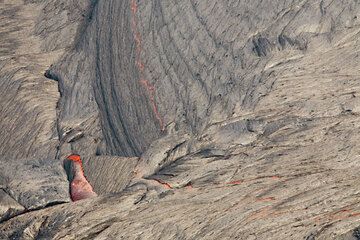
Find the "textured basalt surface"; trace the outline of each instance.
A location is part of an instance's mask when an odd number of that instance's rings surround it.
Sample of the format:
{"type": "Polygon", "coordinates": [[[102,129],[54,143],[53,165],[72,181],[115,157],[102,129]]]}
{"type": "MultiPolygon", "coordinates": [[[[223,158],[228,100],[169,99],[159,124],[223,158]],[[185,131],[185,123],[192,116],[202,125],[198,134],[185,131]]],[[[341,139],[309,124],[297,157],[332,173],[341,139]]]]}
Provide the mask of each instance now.
{"type": "Polygon", "coordinates": [[[152,0],[0,0],[0,239],[277,239],[360,239],[360,181],[359,177],[360,135],[359,64],[360,2],[351,0],[305,0],[301,1],[273,0],[260,1],[230,0],[223,1],[211,0],[152,0]],[[65,157],[72,153],[82,155],[86,177],[100,197],[71,203],[68,190],[69,184],[62,165],[65,157]]]}

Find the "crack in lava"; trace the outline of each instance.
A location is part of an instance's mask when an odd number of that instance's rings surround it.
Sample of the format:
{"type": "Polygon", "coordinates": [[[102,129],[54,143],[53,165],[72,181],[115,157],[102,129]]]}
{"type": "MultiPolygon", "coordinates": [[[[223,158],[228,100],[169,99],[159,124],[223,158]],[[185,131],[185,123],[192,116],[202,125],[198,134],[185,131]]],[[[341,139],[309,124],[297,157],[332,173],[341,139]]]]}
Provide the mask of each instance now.
{"type": "Polygon", "coordinates": [[[131,25],[134,36],[136,53],[135,62],[139,70],[140,76],[140,83],[146,90],[149,96],[149,99],[151,103],[154,114],[159,123],[161,131],[165,130],[164,122],[158,110],[158,108],[155,99],[155,88],[149,81],[144,78],[144,72],[145,66],[141,59],[142,46],[141,43],[141,35],[139,31],[138,30],[138,26],[136,14],[138,9],[138,4],[137,6],[136,0],[131,0],[131,2],[130,6],[132,14],[132,18],[131,25]]]}

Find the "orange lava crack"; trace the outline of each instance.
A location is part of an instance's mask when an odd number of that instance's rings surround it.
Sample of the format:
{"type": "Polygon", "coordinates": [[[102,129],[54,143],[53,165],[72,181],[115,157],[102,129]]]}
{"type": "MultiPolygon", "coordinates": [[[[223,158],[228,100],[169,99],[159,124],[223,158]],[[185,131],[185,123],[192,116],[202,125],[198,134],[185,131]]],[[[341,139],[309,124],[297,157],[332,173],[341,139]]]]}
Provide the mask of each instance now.
{"type": "Polygon", "coordinates": [[[138,8],[138,4],[137,6],[136,0],[131,0],[130,6],[132,14],[132,19],[131,24],[133,32],[135,43],[136,55],[136,59],[135,61],[140,73],[140,82],[145,88],[149,96],[149,98],[155,117],[158,121],[160,126],[161,131],[165,131],[165,127],[164,122],[158,110],[158,108],[155,99],[155,88],[148,80],[144,79],[144,72],[145,66],[141,59],[142,45],[140,32],[138,30],[138,25],[136,15],[138,8]]]}
{"type": "Polygon", "coordinates": [[[353,212],[352,210],[348,209],[343,209],[336,212],[329,213],[319,217],[315,218],[315,221],[318,222],[322,221],[326,219],[327,220],[333,221],[349,219],[350,218],[360,216],[360,212],[353,212]]]}
{"type": "Polygon", "coordinates": [[[236,180],[234,181],[228,182],[225,184],[234,185],[238,185],[242,183],[244,181],[240,180],[236,180]]]}
{"type": "Polygon", "coordinates": [[[172,188],[170,184],[163,181],[159,179],[152,179],[155,181],[161,184],[167,189],[172,189],[172,188]]]}

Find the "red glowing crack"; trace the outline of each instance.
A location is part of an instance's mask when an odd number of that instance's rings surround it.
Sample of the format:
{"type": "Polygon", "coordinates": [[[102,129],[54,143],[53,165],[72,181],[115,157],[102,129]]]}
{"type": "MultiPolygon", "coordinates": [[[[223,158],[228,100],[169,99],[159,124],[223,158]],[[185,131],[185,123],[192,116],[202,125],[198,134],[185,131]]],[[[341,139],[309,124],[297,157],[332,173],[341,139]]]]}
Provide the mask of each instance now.
{"type": "Polygon", "coordinates": [[[267,202],[276,200],[275,197],[267,197],[265,198],[257,198],[256,201],[259,202],[267,202]]]}
{"type": "Polygon", "coordinates": [[[155,90],[154,86],[149,83],[149,81],[142,79],[144,80],[140,80],[140,82],[146,89],[149,94],[149,98],[153,109],[153,111],[157,120],[158,120],[160,125],[161,131],[164,131],[165,129],[165,127],[162,119],[158,111],[157,106],[155,100],[155,90]]]}
{"type": "Polygon", "coordinates": [[[343,220],[351,218],[360,216],[360,212],[356,212],[351,209],[344,209],[334,212],[328,213],[324,215],[319,216],[315,218],[315,221],[318,222],[326,220],[334,221],[343,220]]]}
{"type": "Polygon", "coordinates": [[[158,108],[155,99],[155,88],[149,81],[144,78],[144,72],[145,66],[141,59],[142,45],[140,32],[138,30],[138,26],[136,14],[137,14],[138,6],[136,0],[131,0],[130,6],[132,14],[132,16],[131,25],[134,37],[135,43],[136,55],[135,59],[135,63],[139,70],[140,76],[140,83],[146,90],[149,96],[149,99],[155,116],[159,123],[161,131],[165,131],[165,127],[164,122],[158,110],[158,108]]]}
{"type": "Polygon", "coordinates": [[[236,181],[227,182],[226,184],[234,185],[238,185],[242,183],[244,181],[238,180],[234,180],[236,181]]]}
{"type": "Polygon", "coordinates": [[[172,189],[171,185],[169,183],[162,181],[164,180],[156,179],[152,179],[155,181],[159,183],[165,187],[167,189],[172,189]]]}

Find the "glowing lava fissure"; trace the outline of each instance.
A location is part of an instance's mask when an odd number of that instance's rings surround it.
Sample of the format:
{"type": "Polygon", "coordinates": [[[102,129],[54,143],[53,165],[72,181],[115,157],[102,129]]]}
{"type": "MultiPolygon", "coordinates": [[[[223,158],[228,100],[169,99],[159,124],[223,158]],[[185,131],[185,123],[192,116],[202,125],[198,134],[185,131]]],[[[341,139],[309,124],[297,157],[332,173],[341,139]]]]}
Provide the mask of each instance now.
{"type": "Polygon", "coordinates": [[[84,171],[82,161],[79,155],[75,154],[71,154],[73,155],[69,155],[67,158],[67,159],[72,161],[75,162],[79,163],[79,164],[81,168],[82,174],[84,174],[84,171]]]}
{"type": "Polygon", "coordinates": [[[86,178],[84,174],[84,170],[83,168],[82,161],[79,155],[75,154],[71,154],[73,155],[69,155],[66,159],[72,163],[73,165],[74,176],[73,177],[70,181],[70,194],[72,201],[76,201],[89,198],[96,197],[97,195],[93,190],[93,189],[91,185],[86,178]]]}
{"type": "Polygon", "coordinates": [[[137,14],[138,9],[138,5],[136,1],[137,0],[131,0],[131,2],[130,6],[132,15],[131,18],[131,27],[133,32],[135,44],[136,53],[135,60],[136,65],[138,68],[140,77],[139,81],[141,85],[145,88],[149,96],[149,98],[155,117],[158,121],[160,126],[161,131],[165,131],[165,127],[163,119],[160,114],[155,100],[155,88],[149,81],[145,79],[144,74],[145,76],[144,72],[145,66],[141,59],[142,45],[141,39],[141,35],[138,29],[138,23],[136,14],[137,14]]]}

